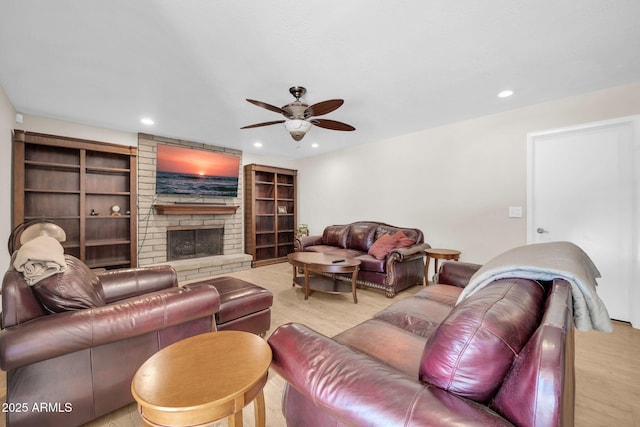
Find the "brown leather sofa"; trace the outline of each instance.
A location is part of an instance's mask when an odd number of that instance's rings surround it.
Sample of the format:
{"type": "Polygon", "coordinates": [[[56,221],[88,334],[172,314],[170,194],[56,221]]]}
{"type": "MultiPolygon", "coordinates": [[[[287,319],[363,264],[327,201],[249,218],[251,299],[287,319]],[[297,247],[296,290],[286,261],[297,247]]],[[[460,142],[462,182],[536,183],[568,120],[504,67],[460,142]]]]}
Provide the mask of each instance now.
{"type": "Polygon", "coordinates": [[[560,279],[542,283],[525,279],[500,279],[469,296],[454,306],[462,289],[479,266],[465,263],[448,262],[441,266],[438,284],[425,287],[413,296],[396,302],[370,319],[332,338],[328,338],[300,324],[286,324],[277,329],[268,340],[273,352],[273,368],[287,381],[283,397],[283,410],[288,426],[341,426],[345,425],[406,426],[572,426],[574,411],[574,335],[570,284],[560,279]]]}
{"type": "Polygon", "coordinates": [[[6,272],[2,286],[2,330],[0,334],[0,368],[7,373],[7,402],[5,407],[7,426],[67,426],[79,425],[134,401],[130,391],[132,377],[144,361],[159,350],[183,338],[215,330],[214,316],[220,305],[219,293],[212,284],[194,284],[179,288],[175,272],[170,266],[164,266],[108,271],[96,274],[75,258],[66,255],[68,270],[29,287],[20,273],[12,268],[6,272]]]}
{"type": "MultiPolygon", "coordinates": [[[[357,279],[358,285],[376,289],[384,290],[388,297],[394,297],[396,293],[411,286],[424,283],[424,248],[431,247],[424,243],[424,235],[420,229],[398,227],[378,222],[362,221],[350,224],[329,226],[325,228],[322,235],[297,237],[294,243],[296,251],[321,252],[335,257],[354,258],[361,261],[357,279]],[[401,231],[407,238],[398,243],[391,238],[401,231]]],[[[350,276],[342,279],[350,281],[350,276]]]]}

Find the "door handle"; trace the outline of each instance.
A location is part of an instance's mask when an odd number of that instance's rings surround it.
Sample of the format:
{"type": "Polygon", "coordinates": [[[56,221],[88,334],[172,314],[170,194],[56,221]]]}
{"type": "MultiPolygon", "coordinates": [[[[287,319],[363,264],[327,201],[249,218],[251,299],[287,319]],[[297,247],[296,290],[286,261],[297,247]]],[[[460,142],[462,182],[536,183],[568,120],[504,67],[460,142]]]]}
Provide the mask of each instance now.
{"type": "Polygon", "coordinates": [[[537,228],[536,231],[539,234],[548,233],[548,231],[542,228],[537,228]]]}

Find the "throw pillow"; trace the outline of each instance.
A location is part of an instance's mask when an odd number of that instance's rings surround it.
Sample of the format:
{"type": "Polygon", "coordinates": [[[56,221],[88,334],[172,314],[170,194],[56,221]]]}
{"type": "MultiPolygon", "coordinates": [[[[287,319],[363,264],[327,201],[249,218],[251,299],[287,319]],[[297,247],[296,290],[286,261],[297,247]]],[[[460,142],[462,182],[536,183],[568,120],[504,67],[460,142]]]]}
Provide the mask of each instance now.
{"type": "Polygon", "coordinates": [[[403,231],[399,230],[394,234],[394,236],[398,241],[395,247],[396,248],[400,248],[409,247],[415,244],[416,240],[408,237],[403,231]]]}
{"type": "Polygon", "coordinates": [[[45,309],[51,313],[105,306],[105,295],[98,277],[83,263],[73,256],[65,255],[67,267],[65,271],[46,278],[33,285],[32,289],[35,295],[45,309]]]}
{"type": "Polygon", "coordinates": [[[376,259],[381,260],[385,258],[390,251],[396,247],[398,240],[394,235],[389,234],[385,234],[375,241],[369,249],[368,253],[376,258],[376,259]]]}

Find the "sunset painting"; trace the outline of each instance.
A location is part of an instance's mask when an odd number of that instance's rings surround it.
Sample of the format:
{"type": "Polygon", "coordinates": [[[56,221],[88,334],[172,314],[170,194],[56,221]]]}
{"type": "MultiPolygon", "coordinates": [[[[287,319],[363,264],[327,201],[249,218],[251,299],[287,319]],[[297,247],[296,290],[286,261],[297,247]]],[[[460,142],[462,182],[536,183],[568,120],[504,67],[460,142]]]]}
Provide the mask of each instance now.
{"type": "Polygon", "coordinates": [[[238,179],[240,158],[236,156],[208,151],[158,144],[157,149],[156,194],[172,194],[217,197],[237,197],[238,191],[238,179]]]}

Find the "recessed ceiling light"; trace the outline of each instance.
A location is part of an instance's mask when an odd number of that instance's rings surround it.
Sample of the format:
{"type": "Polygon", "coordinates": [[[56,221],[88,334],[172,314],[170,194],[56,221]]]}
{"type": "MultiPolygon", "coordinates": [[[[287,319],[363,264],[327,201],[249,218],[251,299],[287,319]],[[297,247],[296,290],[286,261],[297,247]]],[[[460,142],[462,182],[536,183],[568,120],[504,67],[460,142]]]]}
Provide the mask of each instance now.
{"type": "Polygon", "coordinates": [[[502,90],[498,95],[499,98],[506,98],[512,96],[514,93],[514,91],[510,90],[502,90]]]}
{"type": "Polygon", "coordinates": [[[260,142],[257,142],[253,144],[255,145],[253,146],[257,147],[261,147],[264,145],[260,142]]]}
{"type": "Polygon", "coordinates": [[[151,118],[145,117],[140,120],[142,124],[149,125],[153,125],[154,123],[154,122],[151,118]]]}
{"type": "Polygon", "coordinates": [[[314,148],[318,148],[319,146],[319,144],[315,143],[311,144],[311,147],[314,148]]]}

